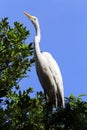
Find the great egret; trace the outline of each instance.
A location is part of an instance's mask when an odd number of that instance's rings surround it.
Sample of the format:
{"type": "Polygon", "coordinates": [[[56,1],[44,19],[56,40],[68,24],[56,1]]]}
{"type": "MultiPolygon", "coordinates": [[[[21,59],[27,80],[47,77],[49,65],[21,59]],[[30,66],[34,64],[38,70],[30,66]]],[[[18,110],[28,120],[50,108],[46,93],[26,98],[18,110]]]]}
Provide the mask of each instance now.
{"type": "Polygon", "coordinates": [[[64,106],[64,98],[63,83],[61,73],[59,67],[56,62],[53,58],[52,55],[47,52],[41,52],[40,49],[39,43],[41,38],[40,29],[39,23],[38,19],[34,16],[32,16],[26,12],[24,12],[26,16],[30,19],[34,26],[36,31],[36,35],[34,39],[34,47],[35,57],[36,69],[39,80],[44,90],[48,96],[50,100],[56,107],[57,108],[62,106],[63,108],[64,106]]]}

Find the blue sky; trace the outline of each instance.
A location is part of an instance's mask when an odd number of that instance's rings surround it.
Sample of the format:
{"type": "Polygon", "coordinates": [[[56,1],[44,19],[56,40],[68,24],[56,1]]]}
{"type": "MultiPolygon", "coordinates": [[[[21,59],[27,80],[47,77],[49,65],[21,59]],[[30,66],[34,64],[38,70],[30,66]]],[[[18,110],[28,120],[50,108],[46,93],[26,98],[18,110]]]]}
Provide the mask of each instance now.
{"type": "MultiPolygon", "coordinates": [[[[26,11],[33,15],[37,16],[39,20],[41,29],[41,39],[40,46],[42,51],[47,51],[51,53],[56,60],[60,67],[62,73],[64,84],[64,90],[65,96],[69,96],[70,94],[71,93],[77,96],[80,94],[87,94],[87,0],[43,0],[45,1],[37,0],[30,0],[32,1],[26,0],[0,0],[0,19],[4,18],[5,17],[9,17],[10,26],[11,25],[13,25],[13,22],[16,21],[23,23],[30,31],[31,34],[29,39],[26,41],[31,42],[34,40],[35,32],[34,28],[31,23],[24,14],[24,11],[26,11]]],[[[26,89],[30,86],[34,87],[34,92],[42,90],[42,88],[38,80],[35,70],[35,66],[34,65],[31,69],[32,71],[27,75],[30,75],[30,78],[25,79],[21,81],[22,87],[22,89],[26,89]]]]}

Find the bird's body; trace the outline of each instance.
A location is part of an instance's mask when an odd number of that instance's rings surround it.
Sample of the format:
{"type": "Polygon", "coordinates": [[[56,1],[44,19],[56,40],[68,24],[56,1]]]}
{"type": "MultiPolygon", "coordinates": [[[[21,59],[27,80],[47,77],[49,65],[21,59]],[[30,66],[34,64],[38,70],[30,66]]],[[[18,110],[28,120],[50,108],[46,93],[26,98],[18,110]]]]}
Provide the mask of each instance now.
{"type": "Polygon", "coordinates": [[[64,96],[63,91],[63,84],[60,71],[58,66],[56,62],[51,55],[52,54],[50,54],[47,52],[42,52],[41,55],[41,59],[38,59],[38,62],[36,62],[36,69],[40,82],[48,96],[52,102],[53,103],[57,106],[56,107],[64,106],[64,102],[63,100],[64,96]]]}
{"type": "Polygon", "coordinates": [[[27,13],[25,13],[32,22],[34,24],[36,31],[36,35],[34,41],[34,45],[35,59],[36,69],[39,80],[44,90],[48,96],[50,100],[57,108],[62,106],[63,108],[64,106],[64,96],[63,83],[61,73],[58,65],[50,53],[46,52],[41,52],[40,49],[39,45],[40,39],[40,29],[38,19],[36,17],[32,16],[27,13]]]}

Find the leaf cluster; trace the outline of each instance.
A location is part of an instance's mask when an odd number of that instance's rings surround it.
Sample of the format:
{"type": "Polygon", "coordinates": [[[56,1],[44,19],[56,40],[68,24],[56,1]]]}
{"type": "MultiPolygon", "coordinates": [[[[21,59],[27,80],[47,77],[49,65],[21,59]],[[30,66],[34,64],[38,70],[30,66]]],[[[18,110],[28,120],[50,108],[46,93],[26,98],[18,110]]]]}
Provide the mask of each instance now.
{"type": "Polygon", "coordinates": [[[34,89],[30,88],[27,90],[22,92],[20,91],[19,90],[18,94],[15,92],[10,92],[6,101],[7,107],[5,110],[0,109],[0,117],[1,115],[0,124],[0,128],[3,128],[3,130],[10,130],[8,129],[16,130],[14,129],[19,130],[19,129],[24,130],[28,129],[33,130],[86,130],[87,128],[87,102],[83,101],[78,96],[77,98],[73,96],[73,99],[71,96],[68,98],[66,98],[65,104],[66,102],[65,108],[59,108],[57,111],[55,107],[53,107],[49,100],[45,101],[45,96],[42,92],[38,92],[34,98],[31,98],[30,94],[34,91],[32,90],[34,89]]]}
{"type": "Polygon", "coordinates": [[[32,63],[32,60],[29,59],[29,55],[30,57],[33,53],[33,51],[32,44],[27,45],[25,42],[25,40],[29,35],[29,31],[23,25],[23,24],[16,22],[14,22],[14,26],[13,28],[9,26],[8,19],[9,18],[4,18],[0,23],[0,97],[4,96],[13,86],[17,86],[17,83],[24,77],[27,72],[28,68],[29,70],[32,63]]]}

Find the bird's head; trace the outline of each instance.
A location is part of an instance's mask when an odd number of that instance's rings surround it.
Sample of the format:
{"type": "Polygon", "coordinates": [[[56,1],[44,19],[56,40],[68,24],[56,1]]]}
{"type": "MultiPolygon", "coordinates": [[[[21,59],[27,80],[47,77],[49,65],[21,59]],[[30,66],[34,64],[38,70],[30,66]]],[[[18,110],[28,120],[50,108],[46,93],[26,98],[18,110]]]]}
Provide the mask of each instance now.
{"type": "Polygon", "coordinates": [[[30,20],[33,24],[36,30],[37,30],[38,26],[39,26],[39,22],[37,18],[38,17],[32,16],[26,12],[23,13],[30,19],[30,20]]]}

